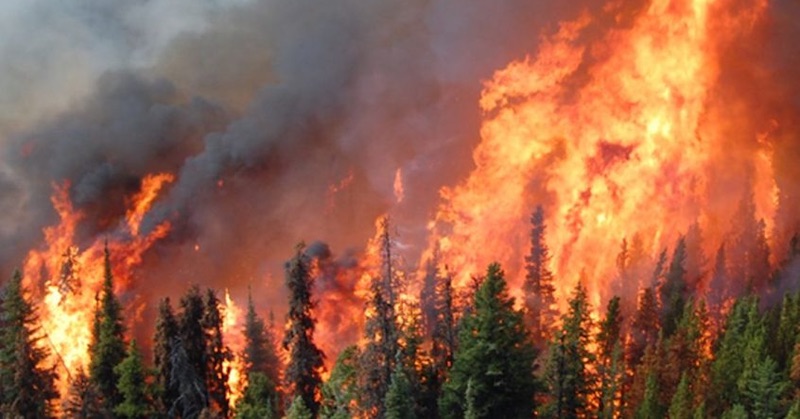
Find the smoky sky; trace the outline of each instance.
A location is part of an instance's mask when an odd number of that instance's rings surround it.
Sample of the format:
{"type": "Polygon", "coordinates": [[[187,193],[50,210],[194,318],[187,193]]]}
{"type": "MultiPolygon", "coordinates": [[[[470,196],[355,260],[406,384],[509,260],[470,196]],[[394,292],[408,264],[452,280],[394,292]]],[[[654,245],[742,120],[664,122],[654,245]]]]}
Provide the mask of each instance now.
{"type": "MultiPolygon", "coordinates": [[[[77,245],[86,245],[97,236],[115,234],[130,196],[138,190],[144,175],[169,171],[177,176],[145,220],[145,230],[167,220],[174,226],[171,234],[148,253],[140,278],[158,277],[165,294],[191,282],[235,289],[251,283],[257,290],[280,288],[280,268],[298,241],[324,240],[339,255],[359,249],[373,233],[374,218],[392,209],[400,239],[412,254],[420,250],[426,220],[435,208],[439,187],[457,182],[470,168],[472,147],[478,140],[480,114],[477,103],[483,81],[510,61],[534,52],[538,39],[560,19],[572,17],[579,10],[530,1],[331,1],[139,1],[129,2],[77,1],[15,1],[0,6],[0,55],[0,133],[3,152],[0,174],[0,265],[6,274],[21,264],[26,252],[42,242],[42,228],[58,221],[49,201],[54,185],[69,184],[72,203],[85,214],[77,245]],[[396,170],[401,169],[407,193],[403,203],[395,205],[392,187],[396,170]],[[336,193],[330,187],[349,177],[353,180],[336,193]]],[[[276,290],[263,298],[278,303],[282,293],[276,290]]]]}

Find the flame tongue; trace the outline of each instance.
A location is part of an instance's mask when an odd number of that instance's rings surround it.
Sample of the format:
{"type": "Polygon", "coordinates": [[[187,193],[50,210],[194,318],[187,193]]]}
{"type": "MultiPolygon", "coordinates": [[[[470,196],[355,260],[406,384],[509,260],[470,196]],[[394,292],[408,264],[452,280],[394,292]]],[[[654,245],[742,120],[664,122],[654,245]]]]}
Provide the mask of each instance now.
{"type": "MultiPolygon", "coordinates": [[[[89,361],[88,349],[92,339],[91,328],[96,295],[103,285],[103,249],[106,237],[98,237],[86,248],[81,250],[75,245],[77,227],[84,215],[74,208],[69,198],[69,183],[54,186],[52,202],[59,217],[59,223],[44,229],[45,243],[41,248],[29,252],[24,263],[24,275],[27,287],[42,298],[43,303],[39,310],[39,319],[45,339],[41,342],[51,351],[51,362],[59,368],[58,388],[62,397],[66,396],[72,374],[81,366],[86,371],[89,361]]],[[[157,174],[143,179],[141,191],[133,198],[131,207],[127,213],[125,222],[107,237],[115,284],[117,291],[125,290],[130,286],[135,268],[141,264],[143,255],[154,243],[169,233],[170,225],[167,221],[158,225],[147,235],[140,235],[140,224],[164,185],[172,180],[172,174],[157,174]]],[[[130,305],[128,316],[130,322],[137,314],[135,305],[130,305]]]]}
{"type": "MultiPolygon", "coordinates": [[[[718,75],[713,35],[707,21],[715,6],[725,2],[655,0],[630,28],[609,30],[601,39],[585,47],[580,37],[593,23],[586,15],[562,25],[555,35],[542,41],[538,57],[512,63],[486,83],[480,104],[487,116],[481,130],[481,142],[473,154],[476,167],[466,181],[452,189],[442,190],[443,203],[432,225],[433,242],[442,249],[443,260],[461,276],[457,280],[462,286],[492,260],[499,260],[513,272],[520,272],[528,231],[527,216],[537,202],[544,203],[548,214],[548,239],[553,255],[553,268],[559,281],[557,293],[563,298],[585,268],[591,300],[597,307],[605,278],[613,278],[616,247],[609,244],[640,233],[651,252],[674,239],[673,232],[683,231],[693,222],[715,215],[704,212],[709,185],[703,180],[708,170],[715,170],[711,152],[724,144],[723,130],[703,118],[718,75]]],[[[750,20],[764,10],[762,2],[730,18],[725,30],[736,31],[741,20],[750,20]]],[[[767,198],[758,210],[762,215],[774,211],[767,198]]]]}

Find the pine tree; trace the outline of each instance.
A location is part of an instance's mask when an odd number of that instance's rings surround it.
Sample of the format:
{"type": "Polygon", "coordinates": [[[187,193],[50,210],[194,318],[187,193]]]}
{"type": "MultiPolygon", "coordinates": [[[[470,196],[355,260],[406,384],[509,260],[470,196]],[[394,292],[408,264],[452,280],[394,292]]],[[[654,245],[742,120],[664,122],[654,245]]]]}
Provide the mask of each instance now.
{"type": "Polygon", "coordinates": [[[323,402],[322,403],[320,416],[323,418],[336,419],[346,419],[356,416],[356,406],[359,394],[357,371],[359,367],[359,352],[357,346],[350,346],[340,353],[332,370],[329,379],[323,384],[322,391],[323,402]]]}
{"type": "Polygon", "coordinates": [[[778,372],[776,363],[768,356],[748,364],[738,383],[742,394],[745,407],[754,418],[776,418],[781,416],[783,395],[788,388],[788,384],[778,372]]]}
{"type": "Polygon", "coordinates": [[[313,280],[310,269],[310,260],[303,250],[305,246],[301,243],[297,246],[295,255],[286,265],[286,284],[290,292],[289,310],[286,334],[282,345],[289,353],[289,362],[286,370],[287,394],[301,399],[302,405],[310,411],[312,416],[316,416],[319,410],[319,396],[324,355],[314,343],[313,338],[315,320],[312,314],[313,305],[312,298],[313,280]]]}
{"type": "Polygon", "coordinates": [[[627,363],[630,365],[637,365],[642,357],[647,346],[655,343],[660,333],[659,311],[658,304],[654,291],[651,287],[647,287],[640,293],[637,310],[632,323],[631,334],[631,346],[628,352],[628,358],[627,363]]]}
{"type": "Polygon", "coordinates": [[[454,353],[456,349],[457,335],[454,308],[452,280],[450,275],[445,275],[441,279],[436,289],[436,302],[435,306],[436,314],[434,329],[432,337],[431,355],[433,359],[433,364],[436,371],[436,375],[440,383],[444,381],[447,372],[452,365],[454,353]]]}
{"type": "Polygon", "coordinates": [[[686,252],[685,267],[686,272],[685,277],[686,286],[690,293],[698,293],[703,291],[704,281],[707,259],[703,249],[703,235],[699,224],[696,220],[689,228],[685,237],[686,252]]]}
{"type": "Polygon", "coordinates": [[[686,264],[686,249],[685,238],[681,237],[678,241],[671,261],[665,277],[665,281],[660,288],[662,307],[661,326],[662,326],[665,338],[669,338],[677,328],[677,324],[684,311],[684,306],[687,294],[686,275],[685,262],[686,264]]]}
{"type": "Polygon", "coordinates": [[[425,275],[423,279],[423,285],[420,291],[420,305],[423,316],[423,327],[426,337],[432,337],[435,328],[437,314],[436,305],[436,289],[440,281],[440,275],[438,265],[438,249],[436,249],[431,257],[425,264],[425,275]]]}
{"type": "Polygon", "coordinates": [[[400,283],[395,265],[394,246],[390,235],[388,218],[384,218],[380,221],[378,243],[380,251],[380,275],[372,278],[370,285],[370,298],[368,302],[367,317],[364,330],[367,343],[362,354],[362,370],[359,378],[362,395],[361,404],[365,414],[370,417],[383,417],[385,410],[384,401],[391,379],[395,358],[398,352],[398,330],[396,314],[396,297],[400,283]]]}
{"type": "Polygon", "coordinates": [[[35,324],[37,320],[33,306],[26,296],[22,284],[22,275],[16,270],[11,280],[7,283],[0,299],[0,413],[5,417],[18,417],[31,418],[50,417],[52,400],[59,396],[54,387],[55,371],[45,365],[48,353],[39,342],[42,337],[39,329],[35,324]]]}
{"type": "Polygon", "coordinates": [[[412,386],[406,374],[406,368],[399,362],[398,362],[392,375],[390,384],[386,398],[386,410],[385,419],[413,419],[417,417],[415,413],[416,407],[414,401],[414,396],[412,386]]]}
{"type": "Polygon", "coordinates": [[[257,371],[251,371],[248,375],[248,383],[243,394],[236,407],[236,413],[235,417],[238,419],[275,419],[279,417],[277,412],[279,400],[275,385],[263,372],[257,371]]]}
{"type": "Polygon", "coordinates": [[[311,411],[306,405],[302,397],[298,395],[293,400],[286,413],[285,419],[313,419],[315,416],[311,411]]]}
{"type": "Polygon", "coordinates": [[[222,417],[227,417],[229,406],[227,397],[228,389],[228,379],[229,371],[225,364],[232,358],[229,350],[224,343],[222,331],[222,316],[220,310],[220,302],[216,294],[212,289],[207,289],[204,306],[205,310],[202,321],[206,343],[206,352],[205,356],[206,364],[206,387],[209,397],[210,407],[213,412],[219,412],[222,417]]]}
{"type": "Polygon", "coordinates": [[[718,313],[722,313],[722,305],[732,296],[732,292],[730,291],[729,276],[727,269],[727,262],[724,244],[721,244],[716,255],[710,283],[708,296],[709,302],[713,311],[718,313]]]}
{"type": "Polygon", "coordinates": [[[531,218],[531,224],[530,253],[525,259],[526,278],[524,284],[526,314],[525,318],[527,327],[531,330],[534,342],[538,345],[544,345],[548,338],[556,316],[554,295],[553,276],[548,266],[550,258],[549,250],[546,243],[546,227],[542,206],[537,206],[531,218]]]}
{"type": "Polygon", "coordinates": [[[246,364],[246,373],[258,372],[264,374],[275,385],[280,382],[280,361],[278,357],[273,328],[265,325],[264,321],[260,318],[256,312],[254,303],[251,294],[248,294],[248,307],[245,319],[245,324],[244,328],[245,346],[243,354],[243,358],[246,364]]]}
{"type": "Polygon", "coordinates": [[[682,375],[678,386],[669,408],[668,413],[670,419],[691,419],[693,415],[691,396],[689,390],[689,380],[685,372],[682,375]]]}
{"type": "Polygon", "coordinates": [[[504,273],[496,263],[489,266],[487,274],[474,296],[472,312],[465,314],[459,336],[459,342],[449,380],[445,383],[439,403],[442,418],[461,418],[465,413],[467,387],[471,380],[474,395],[473,412],[479,412],[482,417],[524,418],[533,415],[536,384],[534,373],[534,363],[536,352],[525,327],[522,313],[514,309],[514,300],[509,296],[504,273]]]}
{"type": "Polygon", "coordinates": [[[178,329],[178,338],[171,343],[171,351],[168,362],[171,367],[169,380],[170,386],[177,390],[177,397],[171,406],[167,406],[170,416],[179,415],[183,418],[198,418],[210,405],[209,395],[207,384],[211,375],[207,360],[209,342],[204,325],[206,310],[205,302],[197,285],[191,285],[180,301],[181,312],[177,319],[178,329]]]}
{"type": "Polygon", "coordinates": [[[168,413],[169,417],[180,417],[186,419],[191,419],[198,418],[208,405],[208,397],[206,392],[204,379],[198,374],[196,369],[193,365],[182,338],[179,338],[173,347],[170,359],[170,364],[172,368],[170,375],[170,382],[174,384],[177,388],[178,396],[172,406],[169,406],[168,413]]]}
{"type": "Polygon", "coordinates": [[[646,384],[643,401],[636,412],[636,419],[659,419],[663,417],[663,410],[658,401],[658,381],[655,375],[652,373],[647,375],[646,384]]]}
{"type": "Polygon", "coordinates": [[[617,407],[620,403],[619,393],[622,389],[622,375],[624,368],[621,364],[622,360],[621,339],[622,316],[619,297],[613,297],[608,303],[605,317],[601,323],[597,339],[598,349],[598,373],[600,385],[600,402],[598,410],[600,416],[606,418],[615,418],[617,407]]]}
{"type": "Polygon", "coordinates": [[[558,340],[551,344],[551,353],[546,374],[550,387],[550,394],[553,399],[546,411],[557,417],[585,417],[590,415],[591,409],[590,402],[595,390],[596,378],[592,371],[596,360],[595,355],[590,351],[592,323],[588,298],[584,287],[578,283],[569,304],[569,310],[562,318],[562,326],[558,340]]]}
{"type": "Polygon", "coordinates": [[[62,406],[62,412],[65,417],[76,419],[91,419],[103,417],[104,412],[99,399],[99,394],[86,373],[80,366],[74,375],[69,388],[67,396],[62,406]]]}
{"type": "Polygon", "coordinates": [[[116,407],[114,412],[121,417],[138,419],[139,418],[147,418],[152,414],[147,396],[146,384],[147,376],[142,360],[141,355],[134,339],[131,342],[128,349],[126,358],[114,369],[119,378],[117,387],[119,392],[122,397],[122,402],[116,407]]]}
{"type": "Polygon", "coordinates": [[[758,300],[752,297],[747,297],[737,300],[728,316],[711,368],[711,376],[709,400],[709,414],[713,416],[719,416],[728,408],[736,404],[743,404],[738,384],[746,367],[746,352],[757,353],[760,345],[758,336],[763,334],[763,326],[758,311],[758,300]],[[751,348],[748,352],[748,341],[751,348]]]}
{"type": "Polygon", "coordinates": [[[173,349],[173,345],[177,342],[178,336],[178,322],[176,318],[169,298],[167,297],[160,301],[158,315],[156,321],[153,351],[153,363],[155,370],[154,376],[157,395],[157,410],[165,412],[173,405],[178,396],[178,391],[175,383],[170,381],[170,375],[172,368],[170,360],[173,349]]]}
{"type": "Polygon", "coordinates": [[[91,353],[90,378],[98,390],[103,401],[104,408],[109,411],[114,411],[115,407],[121,402],[121,396],[117,389],[118,375],[115,371],[116,366],[120,364],[126,355],[124,336],[125,329],[123,325],[122,308],[114,292],[113,283],[113,277],[110,260],[110,253],[106,242],[104,253],[104,279],[98,316],[95,320],[98,327],[91,353]]]}

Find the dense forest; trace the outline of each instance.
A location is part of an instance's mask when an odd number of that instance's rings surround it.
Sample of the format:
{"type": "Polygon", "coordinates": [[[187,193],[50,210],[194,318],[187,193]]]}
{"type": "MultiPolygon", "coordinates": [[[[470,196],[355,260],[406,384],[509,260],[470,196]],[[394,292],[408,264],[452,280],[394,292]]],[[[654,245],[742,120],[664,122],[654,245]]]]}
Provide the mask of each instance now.
{"type": "Polygon", "coordinates": [[[800,293],[790,290],[797,282],[792,262],[800,255],[800,243],[796,236],[776,269],[772,269],[762,221],[757,222],[744,199],[730,236],[711,260],[703,254],[697,225],[681,236],[669,253],[665,248],[652,263],[644,261],[635,240],[622,242],[617,260],[618,276],[613,283],[620,289],[639,287],[635,302],[612,296],[603,307],[592,307],[585,287],[579,281],[561,310],[554,295],[556,278],[550,269],[544,210],[538,206],[531,216],[530,242],[525,261],[524,301],[513,300],[502,266],[491,263],[467,290],[454,290],[451,274],[433,257],[429,262],[415,302],[402,301],[398,296],[410,287],[403,282],[387,220],[380,226],[380,274],[372,277],[362,340],[338,354],[332,370],[324,370],[325,355],[314,342],[315,303],[326,295],[314,295],[317,266],[303,243],[285,265],[285,283],[290,299],[283,329],[258,313],[264,310],[249,299],[243,328],[246,386],[234,403],[228,383],[230,352],[222,336],[222,306],[216,290],[190,286],[177,304],[166,298],[161,301],[151,343],[153,359],[143,359],[142,344],[128,338],[121,303],[116,295],[108,248],[105,253],[105,281],[97,297],[92,328],[91,361],[86,371],[69,371],[70,393],[60,397],[54,386],[55,368],[46,364],[49,350],[37,325],[36,303],[27,294],[19,271],[4,286],[0,308],[0,403],[3,417],[246,418],[498,418],[502,417],[601,418],[751,418],[800,417],[800,293]]]}

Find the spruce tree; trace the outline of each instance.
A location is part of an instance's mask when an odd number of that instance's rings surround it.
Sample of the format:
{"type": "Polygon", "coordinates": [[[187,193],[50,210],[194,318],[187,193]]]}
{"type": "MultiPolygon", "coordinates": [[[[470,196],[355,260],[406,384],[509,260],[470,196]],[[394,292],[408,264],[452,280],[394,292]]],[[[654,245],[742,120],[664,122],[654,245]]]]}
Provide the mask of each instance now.
{"type": "Polygon", "coordinates": [[[604,418],[613,418],[617,416],[618,406],[621,402],[620,398],[624,369],[622,362],[622,344],[621,337],[622,317],[620,305],[620,298],[615,296],[608,303],[605,317],[600,325],[600,330],[597,337],[598,353],[598,372],[600,388],[600,396],[598,410],[600,416],[604,418]]]}
{"type": "Polygon", "coordinates": [[[242,355],[246,365],[246,374],[257,372],[264,374],[274,386],[280,382],[280,361],[278,357],[273,328],[266,326],[262,318],[258,316],[251,294],[248,294],[248,305],[243,333],[245,338],[245,347],[242,355]]]}
{"type": "Polygon", "coordinates": [[[680,381],[669,408],[668,413],[670,419],[691,419],[693,415],[692,400],[689,388],[689,380],[686,373],[684,372],[681,377],[680,381]]]}
{"type": "Polygon", "coordinates": [[[54,384],[56,377],[54,370],[45,364],[48,354],[39,341],[43,337],[39,328],[36,324],[37,320],[33,305],[26,296],[22,284],[22,277],[20,271],[15,271],[13,277],[6,285],[0,298],[0,413],[5,417],[18,417],[31,418],[50,417],[52,400],[58,397],[54,384]]]}
{"type": "Polygon", "coordinates": [[[309,408],[308,408],[300,395],[299,395],[294,398],[287,411],[286,415],[284,419],[313,419],[315,416],[309,408]]]}
{"type": "Polygon", "coordinates": [[[238,419],[277,419],[279,398],[276,390],[276,386],[263,372],[255,371],[251,371],[248,375],[248,383],[241,398],[237,404],[235,417],[238,419]]]}
{"type": "Polygon", "coordinates": [[[316,321],[311,313],[314,306],[312,299],[313,279],[311,275],[310,259],[304,250],[305,245],[301,243],[297,246],[295,256],[286,264],[286,282],[290,297],[286,334],[282,346],[289,352],[289,360],[286,372],[287,394],[294,399],[298,397],[303,406],[311,412],[312,416],[316,416],[319,410],[321,376],[324,355],[314,342],[313,335],[316,321]]]}
{"type": "Polygon", "coordinates": [[[399,349],[398,342],[398,329],[396,311],[396,297],[400,285],[399,278],[395,264],[394,245],[390,235],[388,218],[382,218],[379,227],[378,246],[380,250],[380,273],[371,279],[366,323],[364,329],[366,343],[362,356],[362,367],[359,380],[362,394],[361,405],[365,415],[369,417],[383,417],[385,413],[384,401],[390,384],[395,359],[399,349]]]}
{"type": "Polygon", "coordinates": [[[170,364],[172,368],[170,375],[170,380],[177,388],[178,396],[172,406],[169,407],[168,414],[169,417],[180,417],[186,419],[191,419],[198,418],[208,405],[208,397],[206,392],[204,379],[198,375],[197,370],[192,365],[191,360],[185,346],[180,337],[173,347],[170,359],[170,364]]]}
{"type": "Polygon", "coordinates": [[[684,311],[684,306],[687,296],[686,273],[686,249],[685,238],[681,237],[678,241],[675,249],[665,277],[665,281],[660,288],[660,292],[662,307],[661,326],[662,326],[665,338],[669,338],[676,330],[677,324],[684,311]]]}
{"type": "Polygon", "coordinates": [[[356,405],[359,397],[358,380],[357,374],[359,367],[359,351],[357,346],[350,346],[340,353],[332,370],[329,379],[323,384],[322,391],[322,403],[320,417],[332,419],[346,419],[356,416],[356,405]]]}
{"type": "Polygon", "coordinates": [[[229,408],[227,396],[228,390],[228,379],[229,371],[226,364],[232,357],[229,350],[225,345],[222,332],[222,316],[220,310],[220,302],[214,290],[208,288],[204,304],[205,310],[202,321],[206,343],[206,352],[205,356],[206,366],[206,387],[209,397],[210,408],[214,412],[220,413],[222,417],[227,417],[229,408]]]}
{"type": "Polygon", "coordinates": [[[170,359],[173,347],[178,340],[178,322],[168,296],[160,301],[156,322],[153,349],[153,363],[155,371],[154,378],[158,400],[156,402],[158,412],[159,411],[165,412],[171,408],[178,396],[178,392],[176,383],[170,381],[170,377],[172,366],[170,359]]]}
{"type": "Polygon", "coordinates": [[[115,414],[121,417],[135,419],[151,417],[152,413],[147,395],[146,383],[147,379],[147,374],[143,364],[141,355],[134,339],[129,346],[126,358],[114,369],[119,377],[117,388],[123,400],[114,410],[115,414]]]}
{"type": "Polygon", "coordinates": [[[402,364],[398,362],[392,375],[390,384],[386,399],[386,408],[385,419],[414,419],[417,417],[415,413],[416,409],[412,385],[408,379],[406,369],[402,364]]]}
{"type": "Polygon", "coordinates": [[[467,404],[467,386],[472,381],[473,412],[480,412],[481,417],[527,418],[533,414],[536,385],[534,374],[534,363],[536,352],[524,324],[523,313],[514,309],[514,300],[509,296],[505,276],[498,263],[489,265],[486,275],[474,296],[471,313],[465,314],[459,336],[459,342],[450,376],[444,387],[439,403],[440,415],[444,418],[464,417],[467,404]]]}
{"type": "MultiPolygon", "coordinates": [[[[181,371],[180,377],[194,376],[203,384],[196,390],[203,393],[204,407],[208,407],[208,390],[206,386],[209,376],[208,365],[206,358],[208,352],[206,332],[203,323],[206,310],[204,301],[198,286],[193,284],[181,298],[180,303],[181,311],[178,321],[178,334],[182,352],[186,356],[185,365],[180,365],[181,370],[188,368],[192,371],[181,371]]],[[[174,347],[171,359],[173,371],[178,367],[174,364],[176,351],[180,348],[174,347]]],[[[181,383],[173,380],[176,386],[187,385],[187,383],[181,383]]]]}
{"type": "Polygon", "coordinates": [[[659,419],[663,418],[663,410],[658,400],[659,393],[658,382],[656,375],[652,373],[647,375],[646,384],[643,401],[636,412],[636,419],[659,419]]]}
{"type": "Polygon", "coordinates": [[[104,413],[99,398],[99,394],[86,373],[80,366],[73,376],[73,379],[68,390],[68,393],[62,405],[62,412],[65,417],[77,419],[91,419],[103,417],[104,413]]]}
{"type": "Polygon", "coordinates": [[[119,377],[115,369],[126,356],[126,350],[124,340],[125,329],[123,325],[122,308],[114,292],[113,283],[113,277],[110,259],[110,253],[106,242],[104,250],[104,280],[100,298],[100,304],[95,321],[98,329],[91,349],[90,378],[100,393],[104,408],[108,411],[114,411],[116,407],[121,401],[121,396],[117,389],[117,384],[119,377]]]}
{"type": "Polygon", "coordinates": [[[524,285],[526,314],[525,318],[527,326],[531,331],[534,342],[538,345],[544,345],[549,336],[551,328],[556,316],[554,295],[553,276],[549,268],[550,255],[546,242],[546,227],[543,209],[539,204],[531,217],[531,231],[529,255],[525,259],[526,275],[524,285]]]}
{"type": "Polygon", "coordinates": [[[550,389],[550,394],[553,400],[546,408],[547,413],[557,417],[585,417],[590,415],[590,401],[595,391],[596,378],[593,372],[596,359],[595,354],[590,350],[590,346],[593,342],[591,335],[592,323],[590,316],[590,308],[585,288],[579,283],[569,303],[569,310],[562,318],[562,327],[559,333],[559,337],[551,345],[551,353],[546,374],[550,389]]]}

